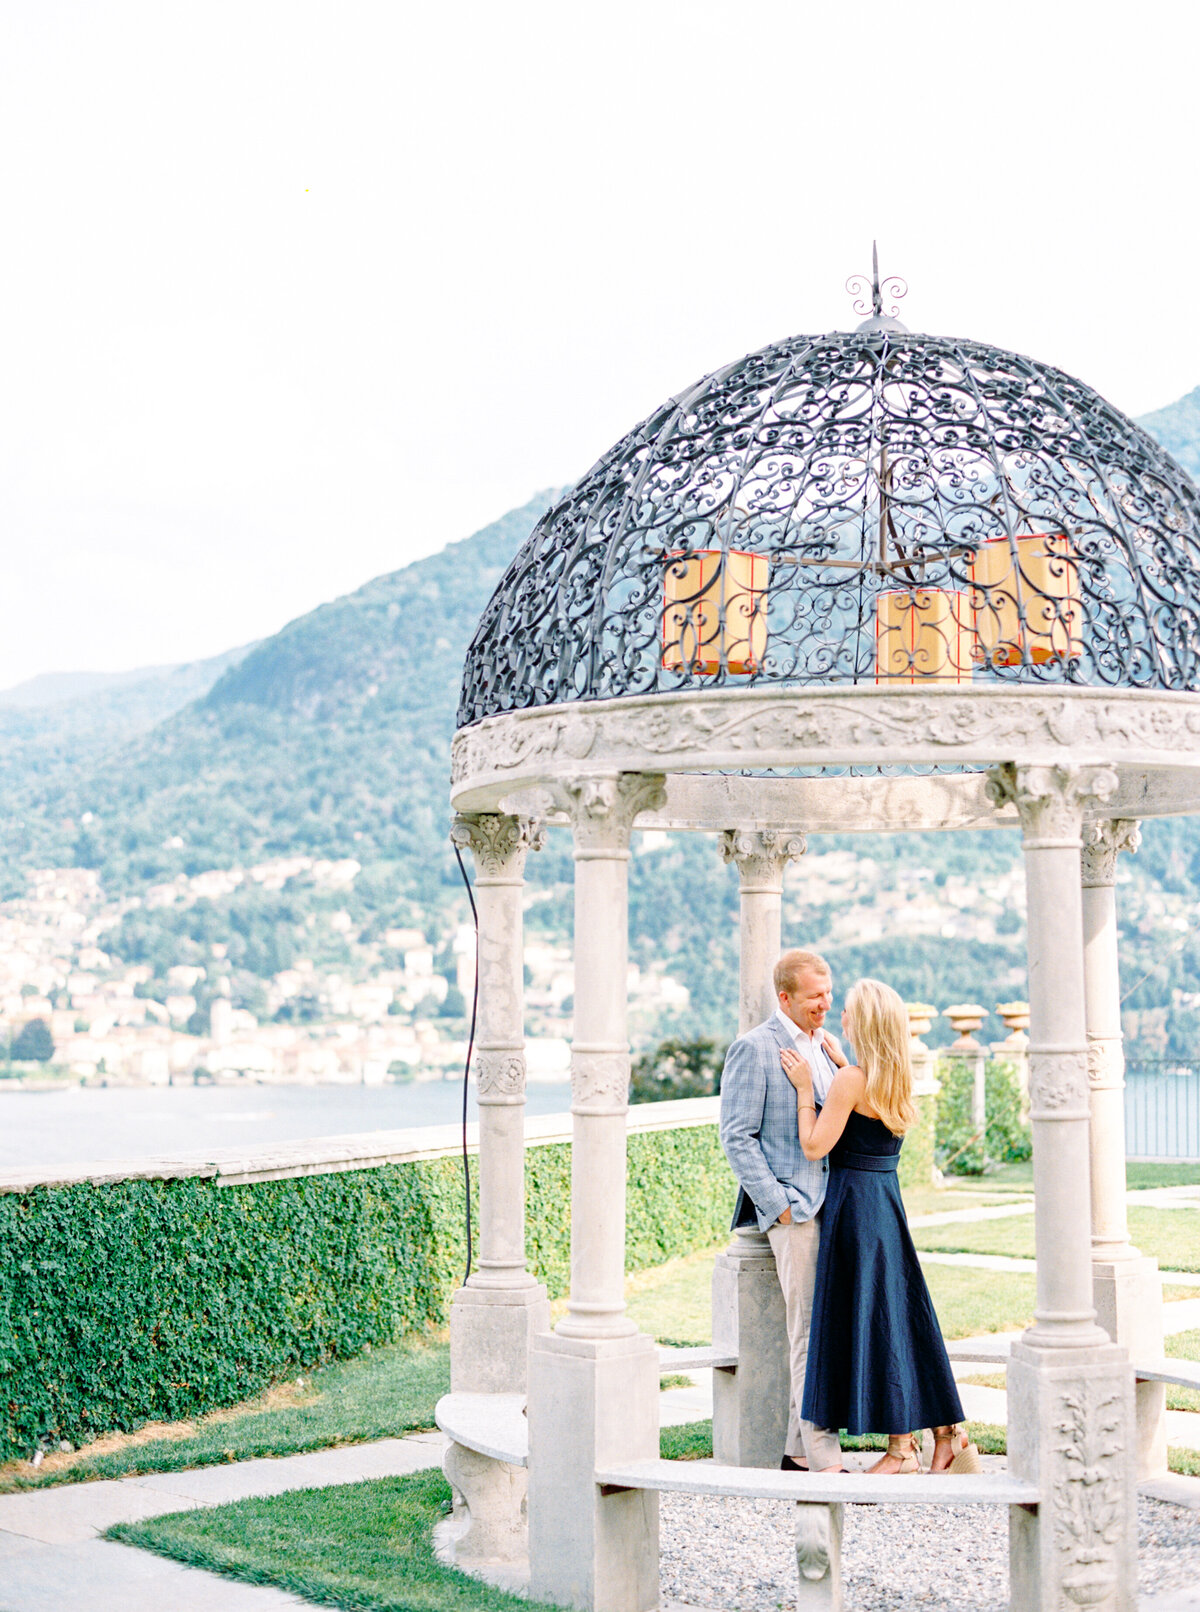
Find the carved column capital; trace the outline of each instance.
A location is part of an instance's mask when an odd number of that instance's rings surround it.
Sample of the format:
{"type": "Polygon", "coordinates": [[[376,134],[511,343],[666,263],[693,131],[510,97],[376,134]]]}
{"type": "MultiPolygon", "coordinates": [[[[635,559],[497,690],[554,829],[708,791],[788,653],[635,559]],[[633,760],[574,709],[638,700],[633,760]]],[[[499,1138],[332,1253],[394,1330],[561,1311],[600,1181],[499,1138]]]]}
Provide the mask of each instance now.
{"type": "Polygon", "coordinates": [[[663,806],[666,796],[663,775],[624,772],[615,774],[586,776],[556,784],[553,789],[556,801],[569,816],[574,834],[576,858],[601,857],[625,857],[628,853],[630,835],[639,814],[663,806]]]}
{"type": "Polygon", "coordinates": [[[1074,849],[1081,845],[1083,813],[1088,806],[1105,802],[1115,792],[1119,781],[1115,769],[1109,766],[1018,765],[1007,763],[989,769],[986,786],[988,797],[997,805],[1013,804],[1017,808],[1026,849],[1074,849]]]}
{"type": "Polygon", "coordinates": [[[479,883],[518,884],[523,881],[527,851],[541,849],[545,841],[545,825],[538,819],[489,813],[457,815],[450,831],[452,844],[471,851],[475,862],[479,883]]]}
{"type": "Polygon", "coordinates": [[[1081,882],[1085,889],[1112,885],[1115,880],[1116,858],[1120,852],[1136,853],[1140,844],[1140,824],[1137,820],[1115,819],[1103,819],[1087,823],[1083,828],[1082,871],[1081,882]]]}
{"type": "Polygon", "coordinates": [[[768,829],[764,830],[724,830],[721,839],[722,855],[726,863],[735,863],[738,869],[741,893],[748,894],[759,892],[777,893],[781,891],[784,870],[788,862],[802,856],[807,850],[806,837],[801,831],[768,829]]]}

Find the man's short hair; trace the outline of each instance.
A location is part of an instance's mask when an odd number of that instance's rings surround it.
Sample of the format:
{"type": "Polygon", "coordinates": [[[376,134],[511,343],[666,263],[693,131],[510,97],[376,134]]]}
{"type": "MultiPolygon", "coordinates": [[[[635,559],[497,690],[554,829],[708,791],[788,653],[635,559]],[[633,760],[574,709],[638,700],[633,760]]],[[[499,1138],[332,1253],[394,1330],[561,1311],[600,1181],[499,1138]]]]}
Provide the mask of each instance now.
{"type": "Polygon", "coordinates": [[[773,980],[776,994],[785,993],[792,995],[799,989],[801,976],[811,973],[821,973],[831,978],[831,971],[825,959],[815,952],[798,949],[792,949],[782,954],[774,968],[773,980]]]}

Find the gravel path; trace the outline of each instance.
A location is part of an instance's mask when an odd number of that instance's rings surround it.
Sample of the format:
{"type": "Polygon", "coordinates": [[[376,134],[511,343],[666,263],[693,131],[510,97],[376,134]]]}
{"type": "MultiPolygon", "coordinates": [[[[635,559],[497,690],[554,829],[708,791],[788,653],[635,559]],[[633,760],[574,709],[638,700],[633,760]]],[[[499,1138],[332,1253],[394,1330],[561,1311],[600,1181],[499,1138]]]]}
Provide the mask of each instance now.
{"type": "MultiPolygon", "coordinates": [[[[847,1605],[855,1612],[1006,1612],[1008,1605],[1008,1518],[1004,1507],[885,1506],[846,1506],[843,1566],[847,1605]]],[[[665,1494],[661,1495],[661,1581],[663,1600],[728,1612],[776,1612],[794,1607],[797,1583],[791,1507],[775,1501],[665,1494]]],[[[1139,1595],[1159,1594],[1200,1585],[1200,1512],[1161,1501],[1139,1500],[1139,1595]]]]}

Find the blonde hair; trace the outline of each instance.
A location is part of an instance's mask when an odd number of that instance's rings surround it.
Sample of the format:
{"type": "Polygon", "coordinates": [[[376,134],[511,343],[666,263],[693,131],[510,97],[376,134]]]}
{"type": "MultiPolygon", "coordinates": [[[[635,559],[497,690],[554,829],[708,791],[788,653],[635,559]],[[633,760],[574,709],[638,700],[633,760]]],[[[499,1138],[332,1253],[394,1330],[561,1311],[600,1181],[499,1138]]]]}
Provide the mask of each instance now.
{"type": "Polygon", "coordinates": [[[793,949],[783,953],[774,968],[773,979],[776,995],[785,992],[790,995],[798,991],[801,974],[819,972],[831,977],[831,971],[827,962],[817,953],[799,949],[793,949]]]}
{"type": "Polygon", "coordinates": [[[893,988],[874,979],[859,979],[846,997],[847,1029],[859,1065],[866,1076],[865,1101],[894,1135],[903,1136],[918,1115],[912,1097],[911,1041],[908,1014],[902,999],[893,988]]]}

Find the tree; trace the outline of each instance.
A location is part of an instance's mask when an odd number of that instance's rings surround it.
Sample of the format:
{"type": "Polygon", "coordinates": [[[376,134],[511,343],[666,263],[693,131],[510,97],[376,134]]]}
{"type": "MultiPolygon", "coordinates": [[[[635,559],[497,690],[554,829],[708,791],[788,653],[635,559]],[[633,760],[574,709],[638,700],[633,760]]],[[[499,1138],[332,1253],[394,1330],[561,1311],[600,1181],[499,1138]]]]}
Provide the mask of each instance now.
{"type": "Polygon", "coordinates": [[[13,1040],[11,1048],[11,1058],[15,1061],[35,1061],[44,1063],[50,1060],[54,1052],[54,1042],[49,1028],[42,1018],[34,1018],[27,1022],[13,1040]]]}
{"type": "Polygon", "coordinates": [[[632,1101],[639,1102],[682,1099],[718,1094],[726,1047],[714,1039],[703,1037],[691,1040],[669,1038],[638,1059],[632,1069],[630,1095],[632,1101]]]}

